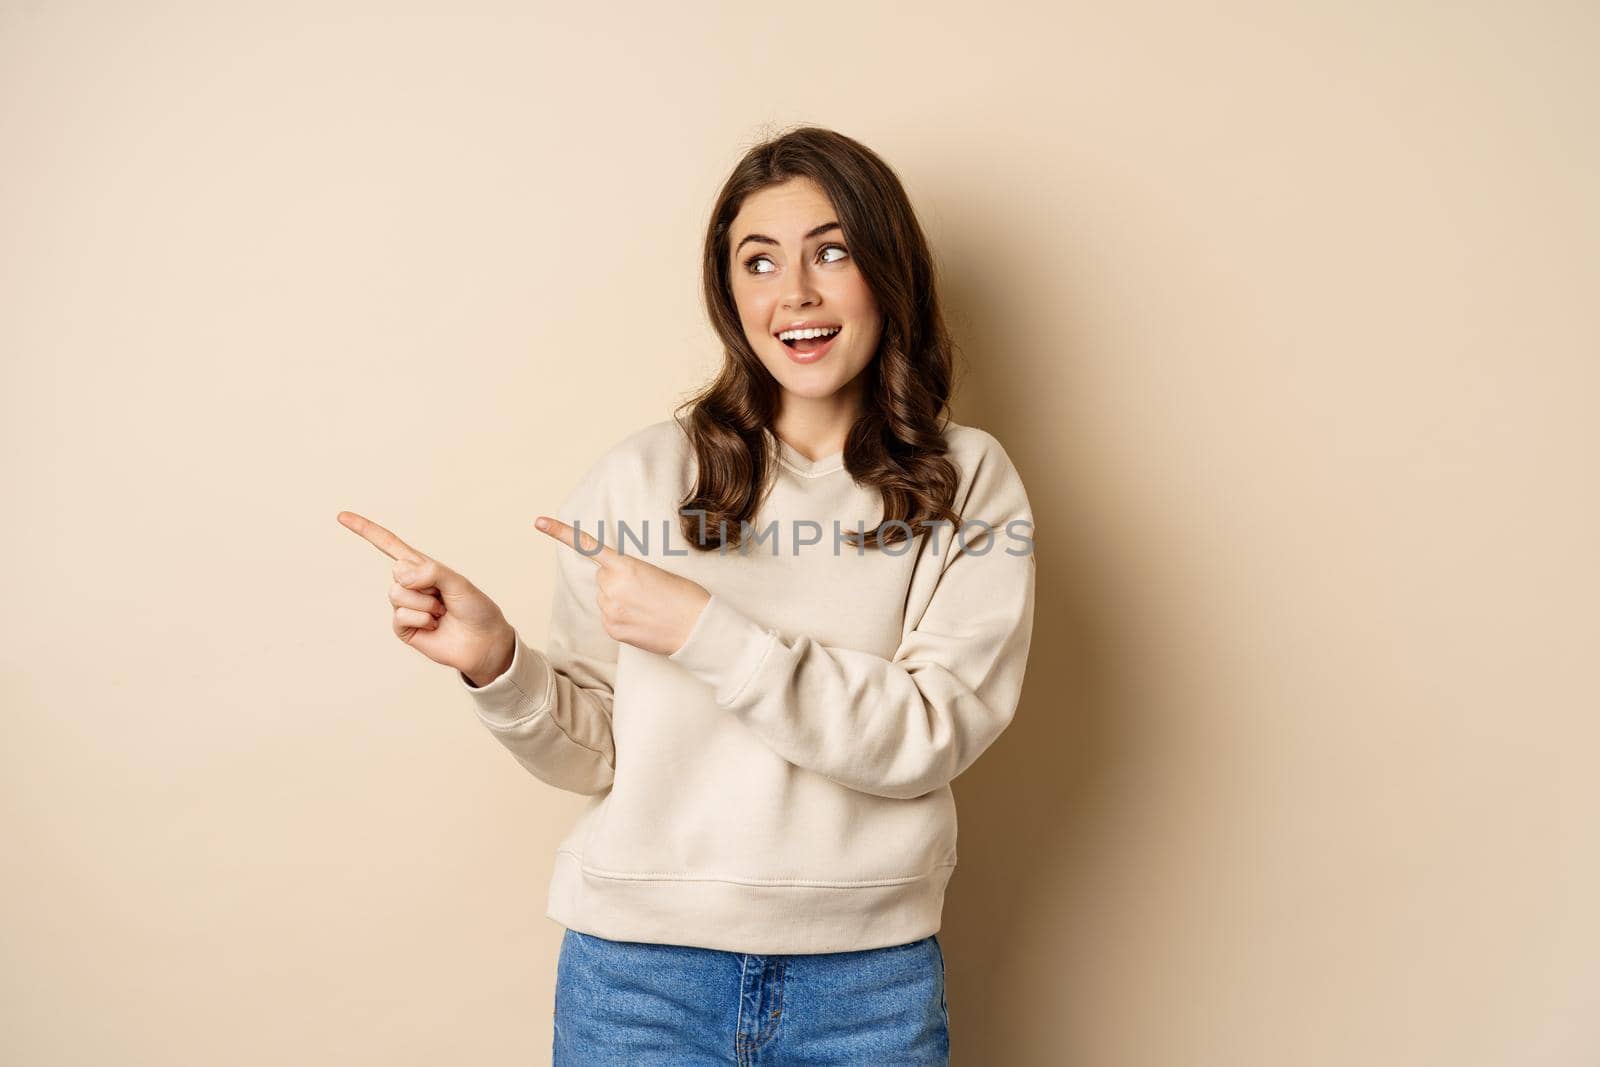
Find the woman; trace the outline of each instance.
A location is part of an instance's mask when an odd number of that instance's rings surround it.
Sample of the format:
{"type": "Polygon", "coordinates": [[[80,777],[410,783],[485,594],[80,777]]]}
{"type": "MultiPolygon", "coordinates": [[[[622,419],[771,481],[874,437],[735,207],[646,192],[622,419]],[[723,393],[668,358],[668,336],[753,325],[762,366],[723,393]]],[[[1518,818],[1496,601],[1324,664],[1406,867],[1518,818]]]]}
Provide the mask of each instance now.
{"type": "Polygon", "coordinates": [[[458,573],[348,511],[339,519],[397,560],[390,596],[395,634],[431,659],[456,668],[482,722],[535,777],[591,799],[559,848],[546,913],[564,926],[555,1002],[555,1063],[946,1063],[949,1045],[940,926],[944,890],[956,863],[956,818],[951,784],[1010,724],[1021,690],[1033,616],[1032,510],[1017,471],[993,435],[945,419],[952,360],[926,241],[897,176],[868,148],[838,133],[808,126],[756,146],[737,164],[714,205],[704,245],[703,295],[726,354],[720,375],[676,415],[634,433],[605,453],[540,529],[561,543],[547,647],[528,646],[491,600],[458,573]]]}

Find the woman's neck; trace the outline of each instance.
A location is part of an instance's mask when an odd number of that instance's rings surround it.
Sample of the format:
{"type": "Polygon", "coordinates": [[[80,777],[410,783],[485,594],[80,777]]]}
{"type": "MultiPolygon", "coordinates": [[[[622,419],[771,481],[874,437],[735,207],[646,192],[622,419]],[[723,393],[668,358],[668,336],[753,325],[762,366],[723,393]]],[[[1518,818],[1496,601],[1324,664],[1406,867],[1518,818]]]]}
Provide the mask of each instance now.
{"type": "Polygon", "coordinates": [[[813,460],[843,452],[849,431],[860,415],[860,405],[836,394],[822,400],[799,400],[786,396],[783,408],[774,420],[773,431],[776,436],[808,459],[813,460]]]}

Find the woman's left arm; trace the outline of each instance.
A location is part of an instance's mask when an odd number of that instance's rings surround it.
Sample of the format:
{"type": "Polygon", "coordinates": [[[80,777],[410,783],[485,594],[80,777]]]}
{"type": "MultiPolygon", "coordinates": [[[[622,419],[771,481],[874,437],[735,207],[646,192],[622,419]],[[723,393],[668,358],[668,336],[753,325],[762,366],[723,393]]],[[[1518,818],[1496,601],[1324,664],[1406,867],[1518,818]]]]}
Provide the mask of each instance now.
{"type": "Polygon", "coordinates": [[[860,649],[826,645],[805,634],[788,639],[758,622],[723,595],[712,593],[681,646],[668,656],[710,686],[718,704],[737,716],[783,758],[855,790],[891,798],[915,798],[942,787],[964,772],[1010,725],[1019,702],[1032,635],[1035,591],[1032,509],[1019,474],[999,443],[991,439],[991,447],[980,457],[960,511],[970,524],[942,550],[943,571],[921,614],[889,659],[860,649]]]}
{"type": "Polygon", "coordinates": [[[1015,556],[993,543],[985,555],[961,552],[948,564],[921,620],[889,659],[861,650],[825,645],[805,635],[786,640],[713,592],[684,645],[668,657],[712,687],[717,703],[742,720],[780,756],[850,788],[883,797],[914,798],[944,786],[968,768],[1010,724],[1019,701],[1032,634],[1036,566],[1032,553],[1015,556]]]}

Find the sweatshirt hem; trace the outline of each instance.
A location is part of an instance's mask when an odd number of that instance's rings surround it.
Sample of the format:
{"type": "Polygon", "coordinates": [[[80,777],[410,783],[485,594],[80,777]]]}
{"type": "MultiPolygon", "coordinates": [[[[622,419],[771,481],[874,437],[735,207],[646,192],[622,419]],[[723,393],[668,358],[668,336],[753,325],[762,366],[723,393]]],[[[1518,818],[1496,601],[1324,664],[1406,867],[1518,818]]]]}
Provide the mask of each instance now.
{"type": "Polygon", "coordinates": [[[612,940],[681,945],[755,954],[806,954],[854,951],[910,943],[940,929],[944,892],[956,864],[941,864],[922,874],[868,881],[839,883],[811,881],[732,881],[698,875],[608,873],[584,865],[578,852],[558,850],[548,896],[547,917],[570,929],[612,940]]]}

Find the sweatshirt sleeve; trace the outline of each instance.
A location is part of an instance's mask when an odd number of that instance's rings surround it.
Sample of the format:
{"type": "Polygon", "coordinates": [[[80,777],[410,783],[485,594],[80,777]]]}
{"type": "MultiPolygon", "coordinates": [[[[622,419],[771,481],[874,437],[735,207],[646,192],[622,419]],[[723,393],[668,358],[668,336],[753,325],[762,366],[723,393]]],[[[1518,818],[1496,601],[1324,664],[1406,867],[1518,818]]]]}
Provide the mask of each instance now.
{"type": "MultiPolygon", "coordinates": [[[[555,552],[556,574],[546,649],[532,647],[517,631],[511,667],[487,685],[477,688],[458,671],[460,682],[474,704],[478,718],[531,774],[554,787],[589,796],[612,787],[615,757],[611,723],[618,643],[605,632],[596,601],[596,565],[580,554],[558,545],[555,552]]],[[[564,522],[581,521],[585,530],[593,533],[598,512],[588,506],[587,479],[554,514],[564,522]]]]}
{"type": "Polygon", "coordinates": [[[883,797],[912,799],[944,786],[967,769],[1010,724],[1019,701],[1032,634],[1035,582],[1032,513],[1020,477],[996,441],[982,458],[962,513],[965,536],[952,542],[950,524],[940,527],[941,576],[920,618],[889,659],[862,650],[825,645],[805,635],[786,639],[713,592],[682,647],[669,656],[712,688],[716,703],[741,719],[780,756],[850,788],[883,797]]]}

